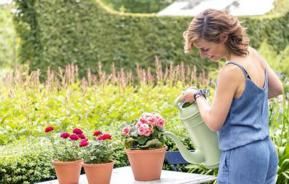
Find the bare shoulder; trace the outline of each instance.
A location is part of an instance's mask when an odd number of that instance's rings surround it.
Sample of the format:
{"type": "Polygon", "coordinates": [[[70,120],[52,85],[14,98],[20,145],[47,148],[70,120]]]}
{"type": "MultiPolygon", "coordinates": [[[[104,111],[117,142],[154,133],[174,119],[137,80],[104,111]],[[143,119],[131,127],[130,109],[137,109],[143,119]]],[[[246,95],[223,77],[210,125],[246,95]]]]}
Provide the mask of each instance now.
{"type": "Polygon", "coordinates": [[[237,66],[232,64],[228,64],[226,65],[221,69],[219,73],[218,80],[226,81],[227,82],[231,82],[235,83],[241,81],[243,77],[243,75],[242,70],[237,66]]]}
{"type": "Polygon", "coordinates": [[[244,75],[241,69],[237,66],[232,64],[227,64],[229,65],[225,65],[220,71],[218,76],[217,89],[217,93],[221,99],[226,99],[229,101],[231,101],[235,95],[239,88],[242,83],[243,80],[244,82],[244,75]]]}

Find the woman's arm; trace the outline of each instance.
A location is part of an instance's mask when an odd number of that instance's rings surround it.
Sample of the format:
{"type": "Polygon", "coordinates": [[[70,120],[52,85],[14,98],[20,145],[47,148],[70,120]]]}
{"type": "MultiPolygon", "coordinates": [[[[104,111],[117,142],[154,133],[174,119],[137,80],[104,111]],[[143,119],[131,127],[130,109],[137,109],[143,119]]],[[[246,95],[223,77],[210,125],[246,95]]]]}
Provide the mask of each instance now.
{"type": "MultiPolygon", "coordinates": [[[[209,104],[207,100],[203,97],[199,97],[196,99],[202,119],[206,124],[212,131],[218,131],[222,127],[225,120],[230,109],[233,98],[238,86],[243,79],[244,83],[244,78],[239,68],[235,66],[231,66],[227,65],[220,72],[218,78],[218,82],[215,95],[213,99],[212,105],[209,104]]],[[[190,90],[184,92],[183,97],[186,101],[193,101],[193,95],[196,91],[190,90]]]]}
{"type": "Polygon", "coordinates": [[[254,49],[252,49],[258,57],[259,57],[267,71],[268,77],[268,98],[272,98],[277,96],[283,93],[283,85],[281,81],[278,76],[273,70],[263,57],[254,49]]]}
{"type": "Polygon", "coordinates": [[[283,93],[283,85],[281,81],[277,75],[268,64],[266,68],[267,68],[268,80],[268,97],[269,99],[277,96],[283,93]]]}

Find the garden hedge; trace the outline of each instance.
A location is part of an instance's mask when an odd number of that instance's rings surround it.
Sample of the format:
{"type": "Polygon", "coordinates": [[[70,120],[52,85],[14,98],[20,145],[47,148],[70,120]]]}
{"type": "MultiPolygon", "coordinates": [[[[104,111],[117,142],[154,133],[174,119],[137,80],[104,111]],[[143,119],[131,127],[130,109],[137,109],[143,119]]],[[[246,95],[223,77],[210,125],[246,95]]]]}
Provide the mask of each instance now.
{"type": "MultiPolygon", "coordinates": [[[[97,62],[101,62],[105,70],[109,70],[113,62],[118,68],[122,67],[126,69],[134,69],[136,63],[143,67],[152,66],[156,57],[165,64],[177,64],[182,62],[199,66],[203,65],[197,54],[185,55],[183,52],[183,42],[182,33],[186,28],[192,17],[159,17],[153,14],[122,14],[107,10],[100,1],[96,0],[16,0],[16,3],[18,11],[15,15],[15,20],[17,31],[21,39],[21,43],[19,55],[21,63],[28,63],[32,70],[39,69],[45,72],[48,67],[55,69],[71,63],[79,65],[80,75],[83,76],[87,68],[90,68],[92,72],[96,72],[96,68],[97,62]]],[[[252,46],[257,47],[265,40],[271,45],[275,51],[283,50],[289,42],[288,22],[289,18],[289,12],[283,16],[246,17],[242,17],[243,25],[247,27],[251,40],[252,46]]]]}
{"type": "Polygon", "coordinates": [[[53,169],[51,165],[51,154],[45,151],[31,150],[23,154],[7,155],[3,155],[3,152],[0,158],[0,184],[25,184],[38,182],[46,180],[50,180],[55,178],[55,174],[53,169]]]}
{"type": "Polygon", "coordinates": [[[10,66],[16,62],[16,49],[17,45],[16,32],[13,25],[13,17],[10,11],[11,10],[11,6],[5,5],[0,5],[0,62],[1,70],[6,67],[10,66]]]}
{"type": "Polygon", "coordinates": [[[102,1],[108,6],[115,10],[116,10],[120,12],[142,13],[155,13],[165,8],[175,1],[173,0],[100,0],[102,1]]]}

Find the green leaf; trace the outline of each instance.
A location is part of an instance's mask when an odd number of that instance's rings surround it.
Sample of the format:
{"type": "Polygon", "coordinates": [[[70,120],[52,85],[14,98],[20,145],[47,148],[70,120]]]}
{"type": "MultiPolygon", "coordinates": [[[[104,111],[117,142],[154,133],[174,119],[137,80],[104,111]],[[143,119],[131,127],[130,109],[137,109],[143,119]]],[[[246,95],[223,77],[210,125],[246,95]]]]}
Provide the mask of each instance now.
{"type": "Polygon", "coordinates": [[[141,147],[146,148],[158,148],[162,146],[162,143],[157,139],[154,139],[147,141],[145,145],[141,147]]]}

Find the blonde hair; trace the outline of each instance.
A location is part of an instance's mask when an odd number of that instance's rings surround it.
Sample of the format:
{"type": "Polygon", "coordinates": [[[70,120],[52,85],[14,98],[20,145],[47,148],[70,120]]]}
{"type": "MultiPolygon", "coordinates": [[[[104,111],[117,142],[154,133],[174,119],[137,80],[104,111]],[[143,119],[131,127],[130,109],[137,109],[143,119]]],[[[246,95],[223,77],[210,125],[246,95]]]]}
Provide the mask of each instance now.
{"type": "Polygon", "coordinates": [[[184,47],[185,53],[189,53],[193,47],[193,43],[201,39],[211,42],[220,43],[223,35],[228,35],[225,45],[229,52],[239,56],[243,56],[248,54],[249,39],[246,33],[246,28],[242,27],[239,21],[236,17],[230,15],[224,11],[217,10],[211,9],[207,9],[194,18],[189,25],[187,29],[183,34],[185,41],[185,45],[184,47]]]}

